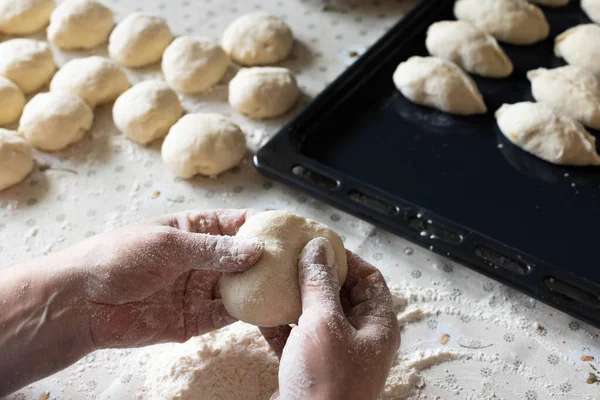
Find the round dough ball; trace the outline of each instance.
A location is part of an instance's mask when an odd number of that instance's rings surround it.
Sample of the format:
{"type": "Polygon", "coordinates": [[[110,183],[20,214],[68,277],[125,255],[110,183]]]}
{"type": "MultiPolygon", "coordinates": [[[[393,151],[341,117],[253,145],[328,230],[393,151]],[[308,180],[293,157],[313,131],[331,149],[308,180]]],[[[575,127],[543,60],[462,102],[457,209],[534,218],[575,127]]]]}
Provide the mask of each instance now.
{"type": "Polygon", "coordinates": [[[33,33],[45,27],[48,23],[51,14],[55,8],[55,2],[52,0],[0,0],[0,33],[12,35],[24,35],[33,33]]]}
{"type": "Polygon", "coordinates": [[[215,176],[239,164],[246,153],[246,142],[244,134],[237,125],[222,115],[213,113],[196,113],[184,116],[176,124],[172,126],[162,146],[162,158],[168,169],[178,176],[184,178],[190,178],[198,174],[209,176],[215,176]]]}
{"type": "Polygon", "coordinates": [[[129,88],[130,85],[126,74],[120,66],[115,62],[106,58],[97,56],[92,56],[86,58],[74,59],[66,63],[55,75],[50,84],[50,91],[71,93],[80,97],[87,102],[90,107],[94,108],[95,106],[105,104],[113,101],[129,88]]]}
{"type": "Polygon", "coordinates": [[[52,53],[47,43],[41,41],[30,39],[23,39],[19,38],[0,43],[0,75],[9,79],[19,86],[24,93],[30,93],[39,89],[50,81],[56,69],[54,62],[52,53]]]}
{"type": "Polygon", "coordinates": [[[289,26],[279,18],[264,12],[258,12],[245,15],[237,19],[229,25],[224,34],[222,41],[223,49],[237,63],[250,66],[275,64],[287,58],[291,52],[293,45],[293,35],[289,26]]]}
{"type": "Polygon", "coordinates": [[[47,31],[48,39],[57,46],[63,49],[89,49],[106,42],[111,31],[114,25],[114,20],[112,11],[103,5],[93,0],[65,0],[56,9],[50,17],[50,24],[47,31]]]}
{"type": "Polygon", "coordinates": [[[116,125],[127,137],[140,144],[145,144],[165,136],[170,128],[181,117],[182,109],[178,96],[164,81],[144,81],[134,86],[122,94],[115,102],[113,109],[113,118],[116,125]]]}
{"type": "Polygon", "coordinates": [[[31,146],[28,142],[17,134],[17,132],[4,129],[0,129],[0,191],[17,184],[24,180],[32,170],[34,165],[33,154],[31,146]]]}
{"type": "Polygon", "coordinates": [[[283,114],[291,108],[297,101],[300,93],[295,76],[289,69],[277,67],[255,67],[240,70],[230,82],[229,87],[229,104],[239,112],[253,118],[266,118],[275,117],[283,114]]]}
{"type": "Polygon", "coordinates": [[[179,37],[172,42],[163,54],[162,65],[162,70],[169,85],[176,90],[185,93],[197,93],[205,91],[218,83],[227,71],[230,61],[226,54],[217,41],[208,38],[184,37],[179,37]]]}
{"type": "Polygon", "coordinates": [[[110,35],[108,49],[110,57],[116,60],[123,65],[129,67],[141,67],[146,65],[153,64],[161,60],[163,53],[172,41],[173,37],[169,28],[164,19],[145,13],[132,13],[118,24],[110,35]]]}
{"type": "Polygon", "coordinates": [[[0,126],[12,124],[18,120],[24,108],[26,100],[24,95],[18,86],[8,79],[0,76],[0,126]]]}
{"type": "Polygon", "coordinates": [[[54,92],[39,93],[28,102],[23,111],[19,126],[19,133],[23,136],[36,148],[46,151],[55,151],[63,149],[81,140],[92,126],[94,117],[92,110],[80,97],[66,93],[54,92]]]}
{"type": "Polygon", "coordinates": [[[343,243],[339,235],[324,224],[284,211],[266,211],[251,217],[239,230],[235,237],[256,238],[264,242],[264,248],[261,258],[252,268],[240,273],[224,273],[221,278],[220,291],[225,306],[231,315],[242,321],[259,326],[272,327],[292,323],[296,323],[301,314],[301,300],[298,276],[298,257],[308,242],[315,238],[322,237],[328,240],[333,247],[338,271],[339,282],[344,283],[347,273],[347,260],[343,243]]]}

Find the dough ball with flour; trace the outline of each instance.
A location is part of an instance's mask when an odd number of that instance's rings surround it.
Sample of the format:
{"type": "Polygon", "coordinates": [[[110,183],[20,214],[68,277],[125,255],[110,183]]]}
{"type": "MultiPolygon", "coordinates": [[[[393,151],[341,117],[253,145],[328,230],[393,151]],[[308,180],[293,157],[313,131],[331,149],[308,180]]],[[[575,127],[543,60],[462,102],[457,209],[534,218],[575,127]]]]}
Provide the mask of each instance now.
{"type": "Polygon", "coordinates": [[[277,67],[256,67],[241,69],[229,83],[229,103],[235,110],[252,118],[266,118],[275,117],[283,114],[291,108],[297,101],[300,93],[295,76],[289,69],[277,67]]]}
{"type": "Polygon", "coordinates": [[[124,66],[136,68],[156,63],[161,60],[163,53],[172,41],[173,37],[171,31],[163,18],[144,13],[138,12],[129,15],[115,27],[109,38],[108,50],[111,58],[115,59],[124,66]]]}
{"type": "Polygon", "coordinates": [[[183,36],[174,40],[164,52],[162,62],[162,69],[166,80],[173,89],[185,93],[197,93],[205,91],[219,82],[226,72],[230,64],[229,58],[216,40],[202,37],[187,37],[183,36]]]}
{"type": "Polygon", "coordinates": [[[42,29],[47,25],[51,14],[55,8],[55,4],[54,0],[0,0],[0,33],[12,35],[24,35],[33,33],[42,29]]]}
{"type": "Polygon", "coordinates": [[[36,91],[49,82],[53,75],[56,68],[51,50],[47,43],[37,40],[20,38],[10,40],[0,43],[0,75],[9,79],[19,86],[24,93],[30,93],[36,91]]]}
{"type": "Polygon", "coordinates": [[[567,63],[584,67],[600,77],[600,26],[595,24],[583,24],[569,29],[556,37],[554,50],[557,57],[563,57],[567,63]]]}
{"type": "Polygon", "coordinates": [[[0,76],[0,126],[4,126],[16,122],[19,118],[25,105],[26,100],[24,95],[18,86],[8,79],[0,76]]]}
{"type": "Polygon", "coordinates": [[[256,238],[264,242],[263,254],[257,263],[247,271],[239,273],[224,273],[221,279],[220,290],[224,305],[231,315],[243,321],[257,326],[272,327],[296,322],[301,314],[301,301],[298,277],[298,258],[307,243],[313,239],[321,237],[327,239],[333,246],[340,284],[345,281],[347,273],[347,260],[343,243],[339,235],[324,224],[284,211],[266,211],[251,217],[239,230],[235,237],[256,238]]]}
{"type": "Polygon", "coordinates": [[[289,26],[279,18],[264,12],[257,12],[242,16],[230,24],[224,33],[222,41],[223,49],[234,61],[240,64],[250,66],[275,64],[287,58],[292,50],[294,38],[289,26]]]}
{"type": "Polygon", "coordinates": [[[581,0],[581,7],[592,21],[596,23],[600,24],[600,0],[581,0]]]}
{"type": "Polygon", "coordinates": [[[113,109],[113,118],[116,125],[127,137],[140,144],[145,144],[165,136],[173,124],[181,117],[182,109],[178,96],[166,83],[161,81],[152,80],[142,82],[137,84],[122,94],[115,102],[113,109]]]}
{"type": "Polygon", "coordinates": [[[57,151],[65,148],[81,140],[92,126],[94,117],[92,109],[80,97],[66,93],[48,92],[38,94],[29,101],[23,111],[19,126],[19,133],[23,136],[36,148],[46,151],[57,151]]]}
{"type": "Polygon", "coordinates": [[[187,114],[172,126],[162,146],[162,158],[168,169],[178,176],[184,178],[190,178],[198,174],[209,176],[215,176],[239,164],[246,153],[246,142],[244,134],[239,127],[227,118],[219,114],[209,113],[187,114]]]}
{"type": "Polygon", "coordinates": [[[90,107],[94,108],[95,106],[105,104],[115,100],[120,95],[128,89],[130,85],[126,74],[120,66],[115,62],[107,58],[96,56],[92,56],[86,58],[74,59],[66,63],[55,75],[50,84],[50,91],[71,93],[80,97],[86,101],[90,107]]]}
{"type": "Polygon", "coordinates": [[[31,146],[28,142],[17,134],[17,132],[0,128],[0,191],[17,184],[24,180],[32,170],[34,165],[33,154],[31,146]]]}
{"type": "Polygon", "coordinates": [[[58,47],[65,49],[89,49],[106,42],[111,31],[114,25],[114,18],[111,10],[98,2],[93,0],[64,0],[54,11],[50,18],[50,24],[47,31],[48,39],[58,47]]]}

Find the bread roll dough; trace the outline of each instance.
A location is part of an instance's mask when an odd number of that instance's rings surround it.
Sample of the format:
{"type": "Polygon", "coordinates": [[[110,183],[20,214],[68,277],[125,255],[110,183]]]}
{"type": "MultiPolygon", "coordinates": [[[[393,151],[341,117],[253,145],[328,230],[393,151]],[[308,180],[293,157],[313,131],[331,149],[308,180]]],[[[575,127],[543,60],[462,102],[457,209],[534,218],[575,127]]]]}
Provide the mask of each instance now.
{"type": "Polygon", "coordinates": [[[439,21],[430,26],[427,33],[426,46],[431,55],[453,62],[468,72],[487,77],[503,78],[512,74],[514,65],[493,36],[467,21],[439,21]]]}
{"type": "Polygon", "coordinates": [[[279,18],[264,12],[257,12],[242,16],[230,24],[224,33],[222,41],[223,49],[237,63],[248,66],[269,65],[282,61],[288,57],[293,47],[293,34],[288,25],[279,18]]]}
{"type": "Polygon", "coordinates": [[[539,4],[544,6],[553,7],[559,7],[566,6],[569,2],[569,0],[529,0],[530,2],[539,4]]]}
{"type": "Polygon", "coordinates": [[[487,110],[483,97],[472,78],[467,75],[454,63],[435,57],[425,57],[413,56],[398,66],[393,76],[394,83],[404,96],[414,103],[434,108],[450,114],[466,115],[485,114],[487,110]]]}
{"type": "Polygon", "coordinates": [[[524,102],[510,105],[505,104],[495,113],[498,125],[503,134],[514,144],[526,151],[551,163],[565,165],[581,166],[588,165],[600,165],[600,157],[596,151],[595,137],[588,132],[582,125],[569,117],[555,111],[548,105],[541,103],[524,102]]]}
{"type": "Polygon", "coordinates": [[[8,79],[0,76],[0,126],[3,126],[11,124],[17,121],[22,113],[26,100],[24,95],[18,86],[8,79]]]}
{"type": "Polygon", "coordinates": [[[28,142],[17,134],[17,132],[0,128],[0,191],[17,184],[23,181],[33,169],[34,163],[33,154],[31,146],[28,142]]]}
{"type": "Polygon", "coordinates": [[[556,37],[554,50],[557,57],[563,57],[567,63],[580,66],[590,70],[596,75],[600,76],[600,26],[595,24],[583,24],[569,29],[556,37]]]}
{"type": "Polygon", "coordinates": [[[93,0],[64,0],[54,11],[50,17],[50,24],[47,31],[48,39],[58,47],[65,49],[89,49],[106,42],[111,31],[114,25],[114,18],[111,10],[98,2],[93,0]]]}
{"type": "Polygon", "coordinates": [[[222,79],[230,64],[229,58],[216,40],[208,38],[183,36],[174,40],[164,52],[162,62],[162,69],[166,80],[173,89],[185,93],[197,93],[205,91],[215,85],[222,79]]]}
{"type": "Polygon", "coordinates": [[[115,102],[113,109],[113,118],[116,125],[127,137],[140,144],[145,144],[165,136],[170,128],[181,117],[182,109],[178,96],[164,81],[149,80],[139,83],[122,94],[115,102]]]}
{"type": "Polygon", "coordinates": [[[52,53],[47,43],[37,40],[20,38],[10,40],[0,43],[0,75],[9,79],[19,86],[24,93],[30,93],[36,91],[49,82],[56,69],[53,59],[52,53]]]}
{"type": "Polygon", "coordinates": [[[50,90],[53,91],[70,93],[78,96],[85,100],[90,107],[94,108],[95,106],[105,104],[113,101],[129,88],[129,82],[126,74],[120,66],[115,62],[109,59],[98,56],[93,56],[85,58],[74,59],[66,63],[55,75],[50,84],[50,90]]]}
{"type": "Polygon", "coordinates": [[[161,60],[163,53],[173,39],[171,32],[164,19],[148,14],[139,12],[131,14],[118,24],[114,29],[109,38],[108,50],[111,58],[116,60],[123,65],[129,67],[140,67],[155,63],[161,60]]]}
{"type": "Polygon", "coordinates": [[[581,0],[581,7],[592,21],[596,23],[600,24],[600,0],[581,0]]]}
{"type": "Polygon", "coordinates": [[[345,281],[347,273],[347,262],[344,246],[340,237],[328,227],[315,221],[285,211],[266,211],[251,217],[240,229],[235,237],[256,238],[264,242],[264,248],[261,258],[252,268],[240,273],[224,273],[221,279],[220,290],[224,305],[231,315],[245,322],[259,326],[272,327],[292,323],[296,323],[301,314],[301,300],[298,276],[298,257],[308,242],[314,238],[323,237],[330,242],[334,249],[340,285],[345,281]]]}
{"type": "Polygon", "coordinates": [[[52,0],[0,0],[0,33],[12,35],[25,35],[33,33],[42,29],[48,24],[49,18],[55,7],[55,2],[52,0]]]}
{"type": "Polygon", "coordinates": [[[295,76],[289,69],[278,67],[256,67],[241,69],[229,83],[229,103],[235,110],[252,118],[266,118],[275,117],[283,114],[291,108],[297,101],[300,93],[295,76]]]}

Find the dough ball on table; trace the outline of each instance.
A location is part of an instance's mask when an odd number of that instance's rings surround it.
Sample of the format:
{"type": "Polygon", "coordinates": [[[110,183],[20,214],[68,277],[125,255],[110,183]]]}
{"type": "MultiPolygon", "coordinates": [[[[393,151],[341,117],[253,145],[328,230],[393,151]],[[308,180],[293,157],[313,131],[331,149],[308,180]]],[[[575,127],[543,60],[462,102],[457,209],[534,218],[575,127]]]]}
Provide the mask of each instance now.
{"type": "Polygon", "coordinates": [[[333,247],[335,260],[338,267],[338,275],[340,284],[345,281],[347,273],[347,262],[344,246],[340,237],[327,226],[312,220],[285,211],[266,211],[251,217],[239,230],[235,237],[256,238],[264,242],[264,249],[261,257],[257,263],[247,271],[239,273],[224,273],[221,279],[220,290],[224,305],[231,315],[242,321],[258,326],[271,327],[297,322],[301,314],[301,301],[298,277],[298,258],[307,243],[313,239],[321,237],[327,239],[333,247]]]}
{"type": "Polygon", "coordinates": [[[172,41],[173,37],[171,32],[164,19],[148,14],[139,12],[131,14],[118,24],[110,35],[108,49],[110,57],[114,59],[125,66],[135,68],[153,64],[161,60],[163,53],[172,41]]]}
{"type": "Polygon", "coordinates": [[[228,69],[230,62],[229,58],[216,40],[208,38],[196,37],[179,37],[172,42],[163,54],[162,69],[166,80],[173,89],[185,93],[199,93],[211,88],[220,81],[228,69]]]}
{"type": "Polygon", "coordinates": [[[56,68],[51,50],[47,43],[41,41],[30,39],[23,39],[19,38],[10,40],[0,43],[0,75],[9,79],[19,86],[24,93],[30,93],[36,91],[49,82],[53,75],[56,68]]]}
{"type": "Polygon", "coordinates": [[[229,83],[229,103],[237,111],[251,118],[259,119],[280,116],[292,108],[297,101],[300,93],[295,76],[289,69],[277,67],[256,67],[241,69],[229,83]]]}
{"type": "Polygon", "coordinates": [[[114,24],[113,14],[111,10],[98,2],[93,0],[64,0],[56,9],[52,14],[50,18],[50,24],[47,32],[49,40],[57,46],[63,49],[89,49],[106,42],[114,24]]]}
{"type": "Polygon", "coordinates": [[[469,21],[492,35],[501,41],[517,45],[528,45],[536,43],[548,37],[550,30],[549,24],[541,9],[525,0],[457,0],[454,6],[454,13],[457,19],[469,21]]]}
{"type": "Polygon", "coordinates": [[[182,113],[182,108],[177,94],[165,82],[152,80],[137,84],[122,94],[115,102],[113,109],[113,118],[116,125],[129,139],[141,144],[146,144],[165,136],[174,123],[178,121],[182,113]]]}
{"type": "Polygon", "coordinates": [[[584,24],[569,29],[556,37],[554,50],[557,57],[563,57],[567,63],[584,67],[600,77],[600,26],[595,24],[584,24]]]}
{"type": "Polygon", "coordinates": [[[437,109],[450,114],[466,115],[485,114],[487,110],[483,97],[472,78],[465,73],[454,63],[435,57],[425,57],[413,56],[398,66],[393,76],[393,80],[396,86],[406,98],[417,104],[437,109]]]}
{"type": "Polygon", "coordinates": [[[66,63],[55,75],[50,84],[50,91],[65,92],[79,96],[87,102],[89,106],[93,108],[99,105],[105,104],[113,101],[129,88],[130,85],[126,74],[120,66],[115,62],[109,59],[98,56],[93,56],[85,58],[74,59],[66,63]]]}
{"type": "Polygon", "coordinates": [[[596,151],[596,139],[580,124],[569,117],[557,112],[551,107],[543,103],[522,102],[510,105],[504,104],[496,113],[497,122],[501,131],[512,143],[526,151],[553,164],[578,166],[591,165],[600,165],[600,157],[596,151]]]}
{"type": "Polygon", "coordinates": [[[600,0],[581,0],[581,7],[592,21],[596,23],[600,24],[600,0]]]}
{"type": "Polygon", "coordinates": [[[237,63],[248,66],[267,65],[275,64],[287,58],[291,52],[294,40],[292,32],[289,26],[279,18],[264,12],[257,12],[242,16],[230,24],[224,33],[222,41],[223,49],[237,63]]]}
{"type": "Polygon", "coordinates": [[[569,0],[529,0],[531,3],[535,3],[543,6],[552,7],[559,7],[566,6],[569,2],[569,0]]]}
{"type": "Polygon", "coordinates": [[[51,14],[55,8],[55,2],[52,0],[0,0],[0,33],[11,35],[25,35],[33,33],[42,29],[47,25],[51,14]]]}
{"type": "Polygon", "coordinates": [[[164,162],[168,169],[178,176],[184,178],[190,178],[198,174],[214,177],[227,170],[232,168],[240,163],[246,152],[246,142],[244,134],[238,126],[227,118],[219,114],[211,113],[196,113],[186,115],[172,126],[162,146],[161,154],[164,162]]]}
{"type": "Polygon", "coordinates": [[[0,76],[0,126],[10,125],[18,120],[24,108],[26,100],[24,95],[18,86],[8,79],[0,76]]]}
{"type": "Polygon", "coordinates": [[[0,128],[0,191],[17,184],[23,181],[33,169],[34,163],[33,154],[31,146],[28,142],[17,134],[17,132],[0,128]]]}

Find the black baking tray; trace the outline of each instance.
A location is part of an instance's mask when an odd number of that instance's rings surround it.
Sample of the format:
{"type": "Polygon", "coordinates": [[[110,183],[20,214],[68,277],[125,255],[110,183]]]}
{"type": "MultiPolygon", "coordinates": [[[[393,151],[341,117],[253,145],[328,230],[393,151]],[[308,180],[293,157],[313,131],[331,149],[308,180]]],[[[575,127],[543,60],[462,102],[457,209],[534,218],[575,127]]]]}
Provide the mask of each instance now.
{"type": "Polygon", "coordinates": [[[263,174],[298,188],[345,211],[467,265],[476,270],[600,328],[600,262],[597,255],[600,244],[600,169],[592,167],[564,167],[552,165],[522,151],[505,139],[496,126],[494,113],[502,104],[533,100],[525,72],[538,67],[558,67],[565,63],[553,55],[553,38],[568,28],[588,21],[577,0],[562,8],[543,8],[552,27],[549,39],[532,46],[502,46],[514,62],[515,72],[507,79],[489,79],[474,77],[490,109],[486,115],[471,117],[452,116],[410,103],[396,89],[392,81],[393,72],[399,63],[414,55],[428,55],[424,44],[427,28],[435,21],[453,19],[453,1],[425,0],[374,45],[255,155],[255,165],[263,174]]]}

